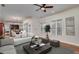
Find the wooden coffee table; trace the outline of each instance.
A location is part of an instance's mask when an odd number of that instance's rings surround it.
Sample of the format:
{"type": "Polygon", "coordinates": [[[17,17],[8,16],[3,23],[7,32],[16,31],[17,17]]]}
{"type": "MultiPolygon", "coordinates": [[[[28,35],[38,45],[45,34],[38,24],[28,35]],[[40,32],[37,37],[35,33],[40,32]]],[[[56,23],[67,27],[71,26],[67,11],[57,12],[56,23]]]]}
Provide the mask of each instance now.
{"type": "Polygon", "coordinates": [[[45,45],[40,47],[37,49],[35,48],[37,47],[33,48],[29,47],[29,43],[28,45],[24,45],[23,48],[24,49],[26,53],[31,54],[44,54],[50,51],[52,47],[49,43],[46,44],[45,45]]]}

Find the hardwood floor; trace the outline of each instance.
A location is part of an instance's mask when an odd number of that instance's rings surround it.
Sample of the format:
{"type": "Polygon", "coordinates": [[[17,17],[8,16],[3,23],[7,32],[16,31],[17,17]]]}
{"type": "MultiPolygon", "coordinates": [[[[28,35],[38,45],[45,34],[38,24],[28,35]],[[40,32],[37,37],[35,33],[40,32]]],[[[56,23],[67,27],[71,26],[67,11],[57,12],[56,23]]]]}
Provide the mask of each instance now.
{"type": "Polygon", "coordinates": [[[77,46],[65,43],[61,42],[60,45],[61,47],[70,48],[74,50],[74,53],[79,54],[79,46],[77,46]]]}

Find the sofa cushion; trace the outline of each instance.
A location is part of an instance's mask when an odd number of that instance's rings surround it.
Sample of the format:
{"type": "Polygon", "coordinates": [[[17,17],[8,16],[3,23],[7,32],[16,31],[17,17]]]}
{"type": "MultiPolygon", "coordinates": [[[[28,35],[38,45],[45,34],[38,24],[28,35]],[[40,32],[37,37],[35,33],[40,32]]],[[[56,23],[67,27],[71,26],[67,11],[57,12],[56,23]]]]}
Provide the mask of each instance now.
{"type": "Polygon", "coordinates": [[[5,38],[7,39],[0,39],[0,46],[11,45],[15,44],[14,43],[14,40],[10,38],[5,38]]]}
{"type": "Polygon", "coordinates": [[[14,44],[15,46],[21,44],[31,41],[31,37],[27,37],[25,38],[14,38],[14,44]]]}
{"type": "Polygon", "coordinates": [[[16,49],[15,51],[14,45],[8,45],[0,47],[0,52],[4,54],[16,54],[16,49]]]}

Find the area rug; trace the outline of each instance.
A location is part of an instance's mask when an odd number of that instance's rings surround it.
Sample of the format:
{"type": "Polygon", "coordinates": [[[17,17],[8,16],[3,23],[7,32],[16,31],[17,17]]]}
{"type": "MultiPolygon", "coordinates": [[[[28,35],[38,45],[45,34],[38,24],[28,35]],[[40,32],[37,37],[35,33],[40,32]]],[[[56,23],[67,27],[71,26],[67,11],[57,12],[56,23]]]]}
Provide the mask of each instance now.
{"type": "MultiPolygon", "coordinates": [[[[58,47],[59,48],[52,47],[52,49],[46,54],[74,54],[74,51],[73,50],[68,48],[58,47]]],[[[23,45],[27,45],[25,44],[20,44],[22,45],[15,46],[15,48],[17,52],[17,54],[27,54],[23,49],[23,45]]]]}

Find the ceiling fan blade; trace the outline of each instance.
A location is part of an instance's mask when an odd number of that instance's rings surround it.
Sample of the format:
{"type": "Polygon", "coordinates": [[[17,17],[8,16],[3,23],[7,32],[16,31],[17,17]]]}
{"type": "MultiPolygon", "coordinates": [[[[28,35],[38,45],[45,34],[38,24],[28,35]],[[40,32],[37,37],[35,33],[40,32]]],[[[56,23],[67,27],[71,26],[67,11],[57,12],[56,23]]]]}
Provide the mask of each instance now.
{"type": "Polygon", "coordinates": [[[47,6],[44,8],[53,8],[53,6],[47,6]]]}
{"type": "Polygon", "coordinates": [[[40,9],[40,8],[36,10],[37,11],[41,10],[40,9]]]}
{"type": "Polygon", "coordinates": [[[43,7],[37,4],[33,4],[36,6],[43,7]]]}
{"type": "Polygon", "coordinates": [[[45,7],[46,5],[47,4],[42,4],[42,7],[45,7]]]}

